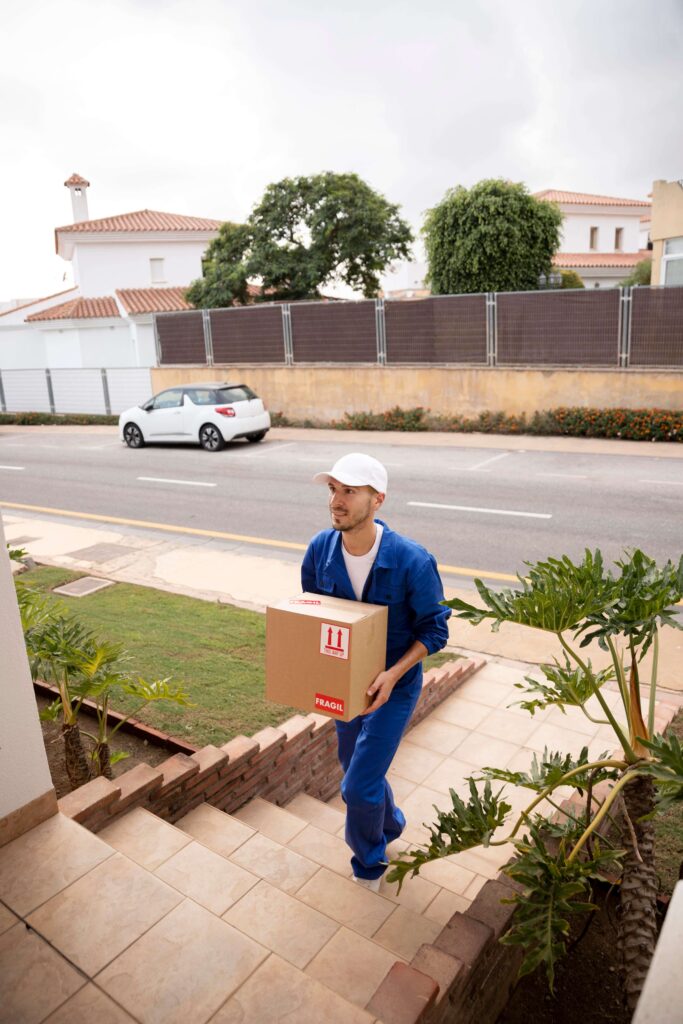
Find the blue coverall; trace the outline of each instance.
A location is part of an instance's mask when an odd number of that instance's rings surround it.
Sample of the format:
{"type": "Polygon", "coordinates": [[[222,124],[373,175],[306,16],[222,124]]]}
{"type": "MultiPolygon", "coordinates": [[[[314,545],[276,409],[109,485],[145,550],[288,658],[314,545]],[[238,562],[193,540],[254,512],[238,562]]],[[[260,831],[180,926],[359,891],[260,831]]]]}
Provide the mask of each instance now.
{"type": "MultiPolygon", "coordinates": [[[[336,722],[339,759],[344,770],[341,792],[347,807],[346,841],[353,851],[352,864],[354,875],[374,880],[382,875],[387,867],[386,845],[401,834],[406,822],[403,813],[395,804],[392,791],[385,777],[421,692],[422,662],[409,669],[396,684],[388,701],[374,712],[343,722],[336,722]]],[[[447,621],[452,611],[439,603],[445,598],[434,557],[419,544],[393,531],[379,520],[383,528],[379,549],[361,596],[364,602],[388,606],[388,623],[386,668],[393,666],[417,640],[423,643],[430,655],[442,649],[448,640],[447,621]]],[[[303,560],[301,576],[303,591],[356,600],[343,558],[341,533],[331,528],[317,534],[310,543],[303,560]]]]}

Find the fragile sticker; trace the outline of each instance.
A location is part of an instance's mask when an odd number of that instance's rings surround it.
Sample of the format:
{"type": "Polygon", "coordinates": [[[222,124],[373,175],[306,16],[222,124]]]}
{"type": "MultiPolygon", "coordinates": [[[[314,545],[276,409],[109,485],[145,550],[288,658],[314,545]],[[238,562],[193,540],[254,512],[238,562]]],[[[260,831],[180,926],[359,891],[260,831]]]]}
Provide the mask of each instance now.
{"type": "Polygon", "coordinates": [[[310,599],[290,599],[289,604],[315,605],[318,606],[322,603],[320,600],[310,599]]]}
{"type": "Polygon", "coordinates": [[[344,713],[344,699],[332,697],[321,693],[315,693],[315,707],[324,712],[343,715],[344,713]]]}
{"type": "Polygon", "coordinates": [[[325,655],[344,659],[348,659],[349,653],[350,629],[347,627],[343,627],[322,622],[321,624],[320,647],[320,653],[325,655]]]}

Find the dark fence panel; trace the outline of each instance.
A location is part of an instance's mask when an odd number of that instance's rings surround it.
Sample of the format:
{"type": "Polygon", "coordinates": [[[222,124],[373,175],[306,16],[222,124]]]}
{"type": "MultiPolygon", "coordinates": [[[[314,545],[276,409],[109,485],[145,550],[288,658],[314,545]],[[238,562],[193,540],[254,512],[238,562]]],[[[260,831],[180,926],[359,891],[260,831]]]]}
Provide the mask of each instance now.
{"type": "Polygon", "coordinates": [[[210,321],[214,363],[218,364],[238,362],[269,363],[285,363],[285,351],[281,306],[255,306],[213,310],[210,314],[210,321]]]}
{"type": "Polygon", "coordinates": [[[482,294],[476,295],[452,296],[385,303],[386,347],[388,363],[462,363],[487,364],[486,326],[486,297],[482,294]]]}
{"type": "Polygon", "coordinates": [[[505,293],[497,295],[497,364],[502,365],[538,364],[550,365],[618,366],[620,289],[599,290],[576,290],[541,292],[505,293]]]}
{"type": "Polygon", "coordinates": [[[156,315],[156,326],[160,347],[160,364],[206,364],[206,355],[202,317],[202,310],[172,313],[167,315],[156,315]]]}
{"type": "Polygon", "coordinates": [[[336,362],[343,363],[364,362],[377,363],[377,352],[375,302],[371,300],[351,303],[338,302],[326,303],[291,303],[291,315],[292,341],[294,362],[336,362]]]}
{"type": "Polygon", "coordinates": [[[631,366],[683,366],[683,287],[637,287],[632,289],[630,361],[631,366]]]}

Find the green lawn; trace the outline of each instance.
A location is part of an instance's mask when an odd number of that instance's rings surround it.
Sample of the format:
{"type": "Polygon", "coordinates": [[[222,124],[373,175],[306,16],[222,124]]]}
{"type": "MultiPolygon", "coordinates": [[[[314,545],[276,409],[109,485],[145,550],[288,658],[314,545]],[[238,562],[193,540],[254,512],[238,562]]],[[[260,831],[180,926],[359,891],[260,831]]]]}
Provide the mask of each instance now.
{"type": "MultiPolygon", "coordinates": [[[[265,622],[264,614],[120,582],[104,590],[82,599],[53,596],[54,601],[107,639],[121,643],[131,657],[131,670],[149,680],[171,676],[174,682],[183,685],[196,707],[184,708],[160,703],[147,708],[137,716],[147,723],[199,746],[209,743],[220,745],[239,733],[250,735],[267,725],[276,725],[297,711],[264,700],[265,622]]],[[[43,566],[22,575],[21,581],[45,592],[84,575],[70,570],[43,566]]],[[[441,652],[426,661],[426,667],[434,667],[455,656],[441,652]]],[[[122,697],[113,704],[116,711],[133,711],[137,705],[122,697]]]]}

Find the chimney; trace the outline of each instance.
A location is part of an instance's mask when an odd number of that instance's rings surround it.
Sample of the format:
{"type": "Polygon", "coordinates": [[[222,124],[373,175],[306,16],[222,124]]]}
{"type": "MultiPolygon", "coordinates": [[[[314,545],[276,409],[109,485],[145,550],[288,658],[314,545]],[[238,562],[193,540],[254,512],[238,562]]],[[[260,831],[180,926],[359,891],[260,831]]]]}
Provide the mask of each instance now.
{"type": "Polygon", "coordinates": [[[74,172],[63,184],[70,190],[74,223],[82,222],[89,220],[86,190],[91,183],[74,172]]]}

